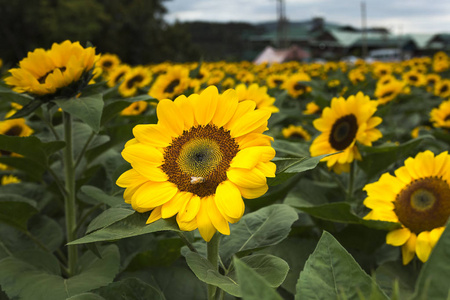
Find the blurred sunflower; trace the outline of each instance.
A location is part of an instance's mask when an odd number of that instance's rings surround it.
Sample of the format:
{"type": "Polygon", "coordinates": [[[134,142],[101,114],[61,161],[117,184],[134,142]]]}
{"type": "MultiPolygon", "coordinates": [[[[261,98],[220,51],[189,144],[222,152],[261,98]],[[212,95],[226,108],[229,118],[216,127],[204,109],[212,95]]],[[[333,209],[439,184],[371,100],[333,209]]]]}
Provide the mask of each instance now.
{"type": "Polygon", "coordinates": [[[376,78],[379,78],[386,75],[390,75],[392,73],[393,69],[391,64],[385,63],[381,63],[377,62],[379,63],[375,63],[373,67],[373,72],[376,78]]]}
{"type": "Polygon", "coordinates": [[[308,74],[304,73],[297,73],[288,77],[288,78],[284,83],[282,87],[286,90],[287,90],[288,94],[294,98],[296,98],[306,93],[307,93],[311,92],[312,88],[308,85],[302,82],[306,82],[311,81],[311,77],[308,74]]]}
{"type": "Polygon", "coordinates": [[[168,98],[169,99],[173,99],[182,94],[189,86],[190,79],[189,76],[189,69],[185,67],[181,66],[174,66],[169,68],[168,68],[165,74],[159,75],[155,81],[152,85],[148,93],[152,97],[160,100],[168,98]]]}
{"type": "Polygon", "coordinates": [[[430,115],[430,122],[432,122],[434,127],[439,128],[443,128],[450,129],[450,100],[446,100],[448,101],[443,101],[439,106],[438,108],[435,108],[431,110],[430,115]]]}
{"type": "Polygon", "coordinates": [[[13,175],[3,175],[1,179],[0,185],[5,185],[9,184],[20,183],[21,181],[19,178],[13,175]]]}
{"type": "Polygon", "coordinates": [[[106,53],[101,55],[97,63],[97,66],[101,68],[103,71],[107,73],[111,71],[121,64],[121,62],[118,56],[114,54],[106,53]]]}
{"type": "Polygon", "coordinates": [[[434,95],[444,98],[446,98],[450,97],[450,80],[448,79],[442,79],[435,84],[434,89],[434,95]]]}
{"type": "Polygon", "coordinates": [[[267,127],[270,112],[263,110],[255,110],[255,101],[239,102],[234,90],[228,90],[220,95],[216,87],[210,86],[200,94],[193,94],[188,97],[180,96],[173,101],[166,99],[160,101],[157,107],[158,124],[138,125],[133,129],[134,138],[125,145],[122,155],[133,167],[118,178],[117,185],[126,188],[123,199],[139,212],[152,211],[146,223],[151,223],[161,218],[170,218],[176,215],[177,222],[181,230],[190,231],[197,228],[205,241],[209,241],[216,231],[226,235],[230,233],[229,223],[235,223],[242,217],[245,207],[242,197],[249,199],[257,198],[267,191],[266,177],[274,177],[276,166],[270,161],[275,155],[275,151],[270,145],[272,138],[263,134],[267,127]]]}
{"type": "Polygon", "coordinates": [[[257,109],[263,109],[273,113],[279,112],[279,109],[273,105],[275,101],[275,98],[270,96],[267,92],[267,86],[260,86],[255,83],[248,87],[244,84],[240,84],[236,86],[235,90],[239,101],[251,100],[255,102],[257,109]]]}
{"type": "Polygon", "coordinates": [[[297,139],[307,141],[311,140],[311,135],[301,126],[296,126],[292,124],[285,128],[282,129],[282,133],[283,137],[288,139],[289,138],[297,139]]]}
{"type": "Polygon", "coordinates": [[[427,150],[416,155],[405,160],[404,165],[395,171],[395,177],[387,173],[383,174],[377,182],[366,185],[364,189],[367,193],[367,197],[363,204],[372,210],[363,219],[399,222],[403,227],[389,232],[386,237],[386,243],[395,246],[402,246],[402,254],[403,264],[408,264],[413,258],[415,254],[423,262],[427,261],[431,251],[438,240],[450,215],[450,156],[447,151],[435,156],[432,152],[427,150]]]}
{"type": "Polygon", "coordinates": [[[148,103],[145,101],[138,101],[134,102],[124,109],[122,110],[120,114],[125,116],[138,115],[142,114],[147,108],[148,107],[148,103]]]}
{"type": "Polygon", "coordinates": [[[364,74],[364,71],[360,68],[356,68],[349,71],[348,76],[349,80],[355,85],[366,80],[366,78],[364,74]]]}
{"type": "Polygon", "coordinates": [[[129,97],[133,96],[137,93],[138,89],[143,88],[151,83],[152,77],[151,73],[148,68],[141,66],[131,68],[128,72],[125,73],[124,78],[122,82],[119,86],[118,90],[122,97],[129,97]]]}
{"type": "Polygon", "coordinates": [[[53,94],[65,87],[71,86],[70,93],[67,97],[76,95],[89,81],[91,76],[89,72],[94,66],[99,57],[95,55],[95,49],[92,47],[84,48],[77,42],[73,43],[67,40],[60,44],[54,43],[49,51],[41,48],[35,49],[33,52],[29,52],[27,57],[23,59],[19,62],[19,68],[10,69],[11,76],[5,78],[5,82],[9,85],[13,86],[13,90],[19,93],[28,93],[40,96],[53,94]]]}
{"type": "Polygon", "coordinates": [[[402,92],[404,87],[404,83],[400,81],[396,80],[394,80],[390,82],[390,83],[382,85],[377,85],[374,95],[377,99],[378,104],[384,104],[393,100],[402,92]]]}
{"type": "Polygon", "coordinates": [[[287,79],[287,75],[285,74],[271,74],[266,77],[266,83],[269,88],[281,88],[283,84],[286,80],[287,79]]]}
{"type": "Polygon", "coordinates": [[[113,70],[109,72],[107,84],[109,87],[113,87],[119,83],[120,82],[124,80],[125,74],[131,70],[131,67],[127,65],[123,64],[122,64],[113,69],[113,70]]]}
{"type": "Polygon", "coordinates": [[[437,74],[433,73],[431,73],[426,75],[426,81],[427,91],[430,92],[434,92],[435,87],[437,83],[441,81],[441,76],[437,74]]]}
{"type": "Polygon", "coordinates": [[[348,170],[351,162],[356,159],[360,160],[361,156],[355,143],[358,142],[367,146],[371,146],[373,141],[378,140],[382,135],[380,131],[374,127],[383,122],[381,118],[372,116],[377,110],[377,105],[376,101],[371,101],[369,97],[360,92],[355,96],[350,96],[347,100],[341,97],[332,99],[331,106],[324,109],[320,118],[313,121],[313,124],[316,129],[322,132],[313,142],[310,148],[311,156],[318,156],[324,154],[329,154],[341,151],[343,152],[323,158],[322,161],[326,161],[328,167],[333,169],[337,173],[348,170]]]}
{"type": "Polygon", "coordinates": [[[423,86],[427,83],[426,82],[425,75],[417,71],[416,69],[415,69],[410,70],[410,71],[403,73],[402,77],[404,81],[408,83],[410,85],[418,87],[423,86]]]}
{"type": "Polygon", "coordinates": [[[306,108],[303,112],[303,114],[308,115],[319,113],[321,113],[321,108],[313,101],[306,104],[306,108]]]}

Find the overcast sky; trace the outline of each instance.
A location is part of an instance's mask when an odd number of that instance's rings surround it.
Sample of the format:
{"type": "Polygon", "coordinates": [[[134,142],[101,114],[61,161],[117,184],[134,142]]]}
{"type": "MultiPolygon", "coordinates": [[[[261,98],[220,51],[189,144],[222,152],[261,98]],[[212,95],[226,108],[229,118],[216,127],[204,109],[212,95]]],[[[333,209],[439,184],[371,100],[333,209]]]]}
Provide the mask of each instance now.
{"type": "MultiPolygon", "coordinates": [[[[450,0],[365,0],[368,27],[385,27],[395,34],[416,33],[438,33],[445,32],[450,33],[450,0]]],[[[169,0],[164,3],[168,10],[166,17],[167,22],[173,22],[174,20],[187,21],[201,20],[223,22],[234,21],[243,21],[253,23],[276,20],[277,16],[276,11],[277,0],[169,0]]],[[[361,28],[361,5],[363,1],[357,0],[285,0],[286,14],[289,21],[301,21],[308,20],[314,17],[323,17],[327,21],[361,28]]]]}

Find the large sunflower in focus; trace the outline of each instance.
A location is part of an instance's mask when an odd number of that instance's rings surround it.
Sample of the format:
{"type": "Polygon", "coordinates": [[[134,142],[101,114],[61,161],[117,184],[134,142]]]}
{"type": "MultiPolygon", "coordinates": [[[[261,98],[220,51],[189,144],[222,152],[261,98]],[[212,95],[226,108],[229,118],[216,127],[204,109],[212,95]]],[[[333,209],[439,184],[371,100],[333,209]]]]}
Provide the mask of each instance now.
{"type": "Polygon", "coordinates": [[[118,185],[125,188],[124,199],[138,212],[152,211],[146,223],[151,223],[161,218],[170,218],[176,215],[177,222],[181,230],[190,231],[198,228],[204,240],[209,241],[216,231],[226,235],[230,233],[229,223],[235,223],[242,217],[245,207],[242,198],[252,199],[263,195],[268,189],[265,177],[274,177],[276,166],[270,160],[275,156],[275,150],[270,146],[271,138],[262,134],[267,128],[270,112],[263,110],[255,110],[255,101],[239,102],[235,90],[229,90],[220,95],[216,87],[210,86],[200,94],[193,94],[189,97],[181,96],[174,100],[164,99],[159,102],[157,108],[158,124],[138,125],[133,129],[134,138],[125,145],[122,155],[133,167],[121,175],[117,181],[118,185]]]}
{"type": "Polygon", "coordinates": [[[402,228],[391,231],[387,234],[386,243],[395,246],[402,246],[402,252],[403,264],[408,264],[416,254],[422,262],[427,261],[431,251],[441,235],[450,214],[450,156],[447,151],[435,156],[430,150],[418,154],[415,158],[408,158],[400,168],[395,171],[395,177],[385,172],[378,181],[367,185],[364,188],[368,195],[363,204],[373,210],[363,218],[367,219],[401,223],[402,228]]]}
{"type": "MultiPolygon", "coordinates": [[[[13,86],[13,90],[20,93],[28,93],[41,96],[55,93],[60,89],[68,86],[80,80],[83,74],[87,74],[94,66],[94,64],[99,57],[95,55],[95,49],[92,47],[84,48],[77,42],[64,41],[60,44],[54,43],[49,51],[40,48],[28,53],[28,56],[19,62],[19,68],[14,68],[10,70],[11,76],[6,78],[5,82],[9,85],[13,86]]],[[[83,85],[87,84],[90,78],[88,78],[81,83],[83,85]]],[[[75,89],[76,94],[82,86],[75,89]]]]}
{"type": "Polygon", "coordinates": [[[343,151],[340,153],[326,157],[321,160],[326,161],[329,168],[333,168],[338,173],[348,170],[349,164],[356,159],[360,160],[361,156],[355,143],[358,142],[364,145],[371,146],[373,142],[379,139],[382,135],[380,131],[374,127],[383,122],[381,118],[372,116],[377,110],[377,105],[376,101],[371,101],[369,97],[360,92],[355,96],[350,96],[347,100],[341,97],[332,99],[331,106],[324,109],[320,118],[312,122],[316,129],[322,132],[313,142],[310,148],[311,156],[316,156],[343,151]]]}
{"type": "Polygon", "coordinates": [[[279,109],[273,105],[275,101],[275,98],[270,96],[267,92],[267,86],[260,86],[255,83],[248,87],[244,84],[240,84],[236,86],[236,91],[239,101],[251,100],[255,102],[257,109],[263,109],[268,111],[272,113],[279,112],[279,109]]]}
{"type": "Polygon", "coordinates": [[[189,74],[189,69],[185,67],[181,66],[175,66],[168,68],[166,73],[158,76],[149,91],[148,94],[154,98],[160,100],[168,98],[169,99],[173,99],[182,94],[189,86],[190,81],[189,74]]]}

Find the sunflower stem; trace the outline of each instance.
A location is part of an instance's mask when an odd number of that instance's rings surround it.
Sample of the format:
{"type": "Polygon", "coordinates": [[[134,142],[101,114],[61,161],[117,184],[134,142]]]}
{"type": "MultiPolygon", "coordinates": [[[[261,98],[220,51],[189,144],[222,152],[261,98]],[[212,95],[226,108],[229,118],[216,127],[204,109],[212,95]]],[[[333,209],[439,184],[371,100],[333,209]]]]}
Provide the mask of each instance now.
{"type": "MultiPolygon", "coordinates": [[[[66,223],[67,243],[68,243],[76,239],[76,216],[75,193],[75,172],[73,154],[72,118],[70,114],[63,112],[64,138],[66,145],[63,151],[63,156],[65,179],[65,187],[66,191],[65,200],[65,213],[66,223]]],[[[69,276],[74,276],[77,264],[77,245],[68,245],[68,270],[69,276]]]]}
{"type": "Polygon", "coordinates": [[[348,184],[347,197],[347,201],[351,201],[351,200],[353,196],[354,183],[355,173],[355,161],[353,161],[350,165],[349,180],[348,184]]]}
{"type": "MultiPolygon", "coordinates": [[[[219,251],[220,234],[216,233],[214,235],[208,243],[207,241],[207,258],[208,260],[212,265],[215,271],[218,271],[219,251]]],[[[208,285],[208,300],[214,300],[216,295],[217,287],[213,285],[209,284],[208,285]]]]}

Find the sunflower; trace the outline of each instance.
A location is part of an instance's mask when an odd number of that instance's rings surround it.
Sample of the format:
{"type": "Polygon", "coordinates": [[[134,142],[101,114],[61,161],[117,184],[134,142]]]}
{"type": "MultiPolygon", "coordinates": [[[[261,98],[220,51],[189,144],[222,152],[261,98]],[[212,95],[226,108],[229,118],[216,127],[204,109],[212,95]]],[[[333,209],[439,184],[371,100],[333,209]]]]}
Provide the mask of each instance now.
{"type": "Polygon", "coordinates": [[[9,184],[20,183],[21,181],[19,178],[13,175],[3,175],[1,179],[0,185],[5,185],[9,184]]]}
{"type": "Polygon", "coordinates": [[[289,76],[282,86],[282,88],[286,89],[289,95],[295,98],[296,98],[306,93],[307,93],[311,92],[312,88],[302,82],[306,82],[311,81],[311,77],[308,74],[304,73],[296,73],[296,74],[289,76]]]}
{"type": "Polygon", "coordinates": [[[313,142],[310,148],[311,156],[318,156],[324,154],[329,154],[341,151],[340,153],[323,158],[322,161],[326,161],[328,167],[339,173],[343,170],[347,170],[350,163],[355,159],[361,160],[361,156],[355,143],[358,142],[367,146],[371,146],[373,141],[378,140],[382,135],[380,131],[375,128],[383,119],[373,116],[377,109],[377,105],[376,101],[371,101],[369,97],[360,92],[355,96],[350,96],[347,100],[341,97],[332,99],[331,103],[331,107],[324,108],[321,118],[314,120],[313,124],[316,129],[322,132],[313,142]]]}
{"type": "Polygon", "coordinates": [[[307,141],[311,140],[311,135],[301,126],[296,126],[292,124],[285,128],[282,129],[282,133],[283,137],[289,139],[289,138],[302,140],[307,141]]]}
{"type": "Polygon", "coordinates": [[[135,95],[139,89],[149,85],[152,79],[152,75],[148,69],[142,66],[138,66],[131,69],[125,73],[124,78],[118,89],[118,90],[122,97],[130,97],[135,95]]]}
{"type": "Polygon", "coordinates": [[[32,52],[29,52],[27,57],[23,59],[19,62],[19,68],[10,69],[11,76],[5,78],[5,82],[9,85],[13,86],[13,90],[20,93],[28,93],[40,96],[53,94],[63,88],[78,82],[81,85],[76,88],[76,95],[81,88],[85,86],[90,78],[86,78],[86,80],[80,80],[81,77],[86,74],[93,68],[96,61],[100,57],[95,55],[95,49],[92,47],[84,48],[77,42],[73,43],[67,40],[60,44],[54,43],[49,51],[41,48],[36,49],[32,52]]]}
{"type": "Polygon", "coordinates": [[[260,86],[255,83],[248,87],[244,84],[237,85],[235,89],[238,97],[239,101],[251,100],[255,102],[257,109],[263,109],[268,111],[272,113],[279,112],[279,109],[273,105],[275,101],[275,98],[270,96],[267,92],[267,86],[260,86]]]}
{"type": "Polygon", "coordinates": [[[410,85],[418,87],[423,86],[426,84],[426,79],[425,75],[421,73],[414,69],[411,70],[403,74],[403,80],[409,84],[410,85]]]}
{"type": "Polygon", "coordinates": [[[221,86],[222,91],[224,91],[228,89],[233,88],[235,87],[236,83],[234,79],[230,77],[227,77],[222,81],[221,86]]]}
{"type": "Polygon", "coordinates": [[[437,83],[441,81],[441,76],[437,74],[433,73],[426,75],[426,81],[427,91],[429,92],[433,92],[435,87],[437,83]]]}
{"type": "Polygon", "coordinates": [[[119,83],[120,82],[124,80],[125,74],[131,70],[131,67],[127,65],[123,64],[122,64],[113,69],[113,70],[109,72],[107,84],[109,87],[113,87],[119,83]]]}
{"type": "Polygon", "coordinates": [[[198,228],[204,240],[209,241],[216,231],[226,235],[230,233],[229,223],[235,223],[242,217],[245,207],[242,198],[252,199],[263,195],[268,189],[265,177],[274,177],[276,166],[270,160],[275,156],[275,150],[270,146],[271,138],[262,134],[267,128],[270,112],[263,110],[255,110],[255,101],[245,101],[239,102],[235,91],[231,89],[220,95],[215,86],[210,86],[200,94],[193,94],[188,97],[181,95],[174,100],[164,99],[159,102],[157,108],[158,124],[138,125],[133,129],[134,138],[125,145],[122,155],[126,161],[130,162],[132,168],[121,175],[116,184],[125,188],[124,199],[138,212],[152,211],[146,223],[151,223],[161,218],[170,218],[176,215],[176,220],[181,230],[190,231],[198,228]]]}
{"type": "Polygon", "coordinates": [[[434,89],[434,95],[444,98],[446,98],[450,97],[450,80],[448,79],[442,79],[435,84],[434,89]]]}
{"type": "Polygon", "coordinates": [[[388,83],[389,84],[377,85],[374,95],[377,99],[378,104],[384,104],[393,100],[402,92],[404,87],[404,83],[400,81],[396,80],[393,80],[388,83]]]}
{"type": "Polygon", "coordinates": [[[405,160],[404,165],[395,171],[395,177],[387,173],[383,174],[377,182],[366,185],[364,189],[367,193],[367,197],[364,201],[364,205],[373,210],[364,217],[365,219],[398,222],[403,227],[389,232],[386,237],[386,243],[395,246],[402,246],[402,252],[403,264],[408,264],[413,258],[415,253],[422,262],[427,261],[431,251],[438,240],[450,215],[450,156],[447,151],[435,156],[432,152],[427,150],[416,155],[405,160]]]}
{"type": "Polygon", "coordinates": [[[104,72],[109,72],[116,68],[116,67],[120,65],[121,62],[118,56],[114,54],[113,54],[106,53],[101,55],[97,63],[97,66],[101,68],[104,72]]]}
{"type": "Polygon", "coordinates": [[[122,110],[120,114],[124,116],[139,115],[143,113],[147,108],[148,107],[148,103],[145,101],[137,101],[135,102],[134,102],[130,105],[124,109],[122,110]]]}
{"type": "Polygon", "coordinates": [[[439,128],[443,128],[450,129],[450,100],[446,100],[448,101],[443,101],[439,106],[438,108],[435,108],[431,110],[430,115],[430,120],[433,124],[434,127],[439,128]]]}
{"type": "Polygon", "coordinates": [[[352,69],[348,74],[348,77],[351,82],[355,85],[366,80],[366,78],[364,74],[364,71],[360,68],[354,68],[356,69],[352,69]]]}
{"type": "Polygon", "coordinates": [[[269,88],[281,88],[284,82],[287,80],[288,76],[285,74],[269,74],[266,79],[266,83],[269,88]]]}
{"type": "Polygon", "coordinates": [[[168,68],[166,73],[158,76],[149,91],[148,94],[154,98],[161,100],[166,98],[173,99],[182,94],[189,86],[190,81],[189,74],[189,69],[182,66],[175,66],[168,68]]]}
{"type": "Polygon", "coordinates": [[[374,64],[373,72],[375,76],[375,77],[379,78],[383,76],[388,75],[392,73],[393,69],[391,64],[377,62],[377,63],[374,64]]]}
{"type": "Polygon", "coordinates": [[[321,108],[313,101],[306,104],[306,108],[303,112],[303,114],[308,115],[314,114],[321,113],[321,108]]]}

